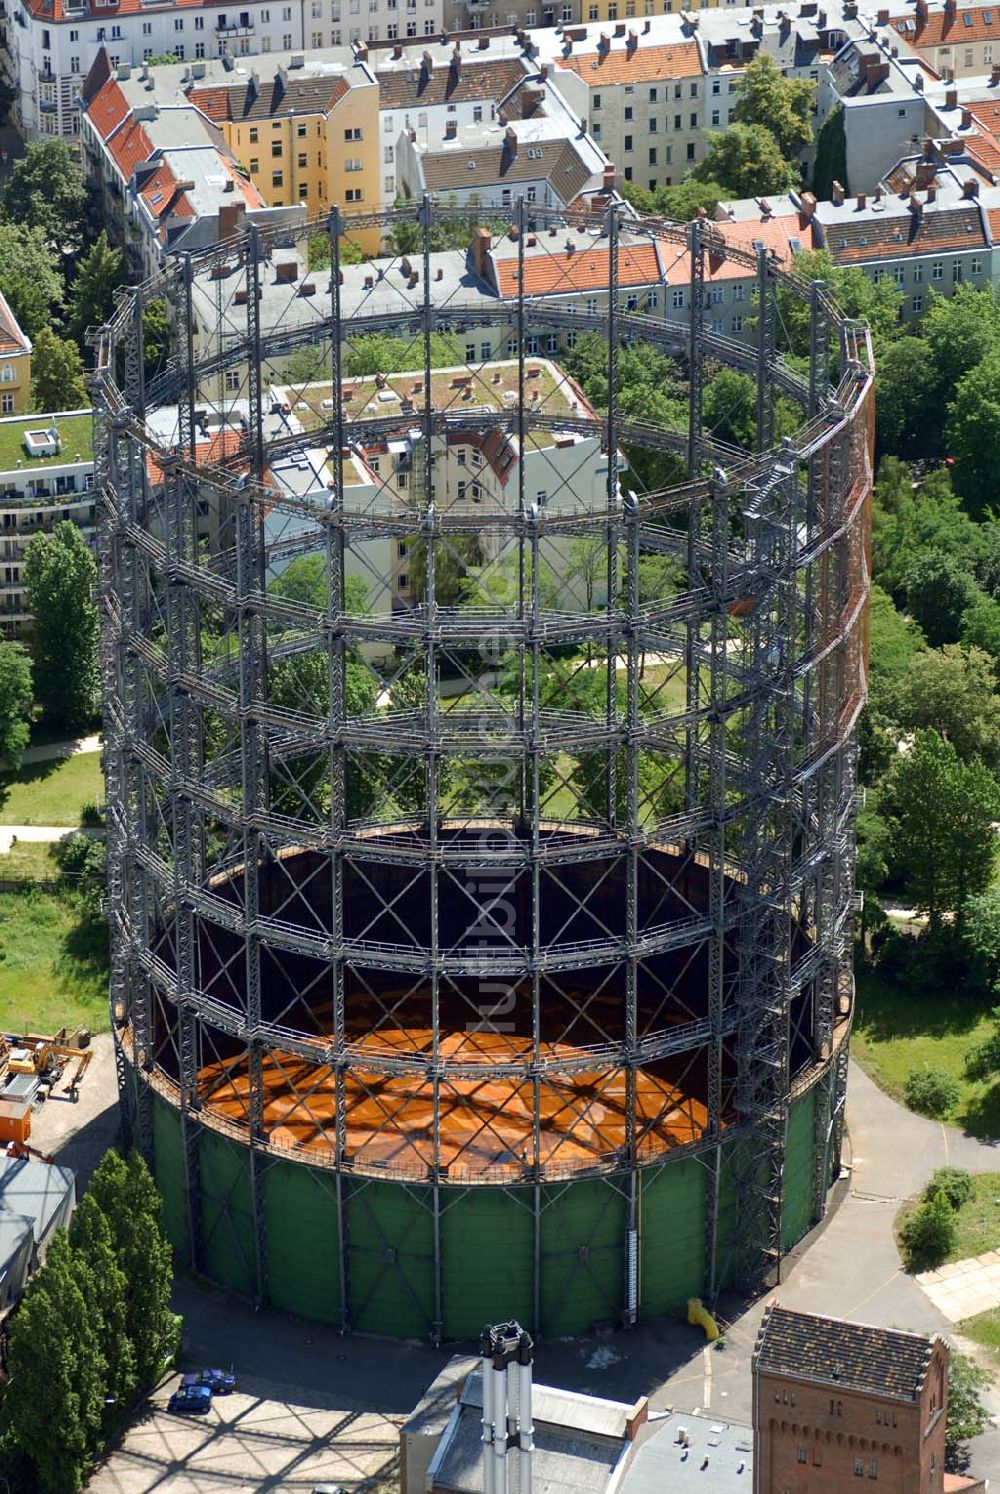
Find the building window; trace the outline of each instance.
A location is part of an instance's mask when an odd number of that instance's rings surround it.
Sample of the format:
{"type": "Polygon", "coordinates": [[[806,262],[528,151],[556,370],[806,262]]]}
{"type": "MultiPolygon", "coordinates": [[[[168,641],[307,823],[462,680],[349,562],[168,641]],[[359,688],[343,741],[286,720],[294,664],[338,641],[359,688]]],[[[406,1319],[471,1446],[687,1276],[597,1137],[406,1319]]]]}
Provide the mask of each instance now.
{"type": "Polygon", "coordinates": [[[363,199],[363,189],[359,188],[348,188],[345,192],[345,199],[347,203],[360,203],[363,199]]]}
{"type": "Polygon", "coordinates": [[[276,170],[272,172],[272,187],[279,188],[283,186],[283,172],[280,170],[276,170]]]}
{"type": "Polygon", "coordinates": [[[467,485],[466,481],[460,480],[457,485],[457,496],[460,501],[465,499],[467,490],[467,485]]]}
{"type": "Polygon", "coordinates": [[[807,1448],[804,1446],[799,1446],[797,1450],[797,1462],[804,1465],[807,1461],[807,1448]]]}
{"type": "Polygon", "coordinates": [[[344,130],[344,142],[359,141],[363,139],[363,132],[361,127],[353,127],[344,130]]]}
{"type": "Polygon", "coordinates": [[[942,261],[935,261],[932,265],[932,280],[939,281],[943,279],[944,269],[942,261]]]}
{"type": "Polygon", "coordinates": [[[271,147],[272,159],[281,159],[283,155],[283,143],[279,140],[273,140],[271,147]]]}
{"type": "Polygon", "coordinates": [[[363,170],[363,162],[361,158],[347,158],[344,162],[344,168],[346,172],[355,174],[363,170]]]}
{"type": "Polygon", "coordinates": [[[638,293],[632,292],[627,295],[626,300],[626,310],[632,312],[638,311],[639,303],[638,293]]]}
{"type": "Polygon", "coordinates": [[[629,105],[624,108],[624,117],[626,122],[631,122],[633,119],[633,106],[629,105]]]}
{"type": "Polygon", "coordinates": [[[476,347],[474,343],[465,343],[464,350],[465,361],[468,363],[472,363],[475,361],[476,347]]]}
{"type": "Polygon", "coordinates": [[[236,392],[240,389],[241,377],[239,369],[227,369],[225,373],[225,387],[227,392],[236,392]]]}
{"type": "Polygon", "coordinates": [[[864,1459],[859,1457],[854,1459],[854,1475],[860,1477],[864,1476],[865,1466],[864,1459]]]}
{"type": "Polygon", "coordinates": [[[306,169],[308,164],[308,157],[306,152],[300,152],[297,156],[297,164],[299,169],[306,169]]]}
{"type": "Polygon", "coordinates": [[[601,96],[598,92],[592,95],[592,112],[598,112],[601,108],[601,96]]]}
{"type": "Polygon", "coordinates": [[[684,291],[676,288],[672,293],[672,305],[674,309],[683,309],[684,305],[684,291]]]}
{"type": "Polygon", "coordinates": [[[961,261],[957,260],[953,262],[952,271],[952,275],[953,283],[957,283],[961,281],[963,277],[963,267],[961,261]]]}
{"type": "Polygon", "coordinates": [[[918,262],[914,264],[912,271],[912,278],[914,283],[921,283],[923,278],[923,265],[918,262]]]}
{"type": "Polygon", "coordinates": [[[648,164],[653,165],[657,164],[657,149],[654,147],[650,147],[648,153],[648,164]]]}
{"type": "Polygon", "coordinates": [[[732,330],[734,334],[740,334],[743,329],[744,319],[742,315],[735,315],[732,319],[732,330]]]}
{"type": "Polygon", "coordinates": [[[877,1480],[878,1476],[878,1463],[876,1459],[873,1459],[869,1461],[868,1475],[870,1479],[877,1480]]]}
{"type": "Polygon", "coordinates": [[[4,392],[0,397],[0,411],[5,415],[14,414],[14,397],[12,393],[8,392],[4,392]]]}
{"type": "Polygon", "coordinates": [[[647,293],[646,300],[646,309],[651,311],[658,308],[658,290],[651,290],[647,293]]]}
{"type": "Polygon", "coordinates": [[[480,356],[483,363],[488,362],[491,356],[491,344],[487,341],[485,341],[480,344],[480,356]]]}
{"type": "Polygon", "coordinates": [[[687,144],[686,153],[686,159],[692,162],[695,158],[695,144],[692,142],[687,144]]]}
{"type": "Polygon", "coordinates": [[[251,175],[256,175],[259,171],[259,158],[250,158],[250,169],[251,175]]]}
{"type": "Polygon", "coordinates": [[[249,142],[252,144],[257,144],[259,139],[259,130],[255,127],[251,127],[249,133],[249,142]]]}
{"type": "Polygon", "coordinates": [[[195,58],[200,60],[205,58],[206,53],[205,42],[203,41],[196,41],[195,46],[195,58]]]}
{"type": "Polygon", "coordinates": [[[624,137],[624,151],[627,153],[631,152],[633,148],[633,136],[627,133],[624,137]]]}
{"type": "Polygon", "coordinates": [[[970,265],[970,272],[974,275],[980,274],[982,270],[982,260],[978,256],[972,258],[970,265]]]}
{"type": "Polygon", "coordinates": [[[720,123],[720,109],[712,109],[711,114],[711,122],[712,126],[718,126],[720,123]]]}
{"type": "Polygon", "coordinates": [[[395,192],[395,180],[394,175],[389,175],[384,178],[384,196],[389,197],[394,196],[395,192]]]}

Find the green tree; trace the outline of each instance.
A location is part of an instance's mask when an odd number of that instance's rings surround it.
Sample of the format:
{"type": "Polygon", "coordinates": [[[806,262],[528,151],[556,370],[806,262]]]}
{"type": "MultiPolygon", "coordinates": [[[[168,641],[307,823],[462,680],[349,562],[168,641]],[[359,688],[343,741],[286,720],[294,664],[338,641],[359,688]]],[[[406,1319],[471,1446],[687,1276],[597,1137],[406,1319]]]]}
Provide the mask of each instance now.
{"type": "Polygon", "coordinates": [[[846,136],[843,104],[838,104],[825,118],[818,132],[812,178],[812,190],[820,200],[830,200],[833,182],[838,181],[848,191],[846,136]]]}
{"type": "Polygon", "coordinates": [[[783,157],[791,161],[813,140],[812,118],[817,84],[808,80],[787,77],[769,53],[760,49],[747,65],[738,81],[736,101],[730,117],[739,124],[765,127],[771,132],[783,157]]]}
{"type": "Polygon", "coordinates": [[[6,125],[10,119],[11,113],[18,98],[18,91],[16,87],[5,80],[0,80],[0,127],[6,125]]]}
{"type": "Polygon", "coordinates": [[[1000,792],[990,772],[978,758],[963,764],[953,745],[932,729],[919,730],[909,752],[898,754],[886,776],[880,807],[888,825],[892,863],[916,906],[936,925],[946,912],[955,912],[958,927],[967,898],[982,891],[991,880],[997,840],[991,824],[1000,812],[1000,792]]]}
{"type": "Polygon", "coordinates": [[[980,289],[970,284],[959,284],[948,298],[932,290],[929,304],[920,322],[920,335],[930,346],[936,371],[931,383],[932,392],[953,391],[962,377],[991,354],[1000,338],[1000,301],[992,287],[980,289]]]}
{"type": "Polygon", "coordinates": [[[145,1162],[136,1150],[125,1159],[111,1150],[104,1155],[87,1189],[106,1218],[116,1262],[129,1284],[126,1306],[126,1332],[135,1357],[135,1372],[138,1386],[155,1384],[167,1360],[176,1352],[180,1321],[169,1308],[173,1277],[172,1252],[161,1226],[162,1203],[145,1162]]]}
{"type": "Polygon", "coordinates": [[[165,300],[155,297],[144,305],[142,326],[143,338],[144,369],[147,379],[153,376],[161,370],[170,347],[171,323],[169,308],[165,300]]]}
{"type": "MultiPolygon", "coordinates": [[[[801,251],[795,258],[796,275],[826,281],[843,314],[849,317],[867,321],[872,330],[877,362],[886,343],[900,334],[899,312],[902,300],[902,292],[885,277],[876,283],[858,266],[836,266],[828,249],[801,251]]],[[[811,313],[808,299],[791,293],[782,286],[778,294],[781,324],[791,353],[800,358],[808,357],[811,313]]]]}
{"type": "Polygon", "coordinates": [[[9,1375],[3,1412],[19,1443],[34,1462],[39,1489],[47,1494],[75,1494],[81,1487],[92,1456],[100,1445],[104,1406],[105,1362],[80,1283],[88,1268],[60,1231],[51,1242],[43,1269],[35,1276],[11,1325],[8,1354],[9,1375]]]}
{"type": "Polygon", "coordinates": [[[942,1194],[937,1194],[919,1204],[905,1221],[900,1231],[900,1240],[907,1269],[911,1271],[930,1269],[940,1265],[953,1246],[956,1234],[956,1224],[951,1206],[942,1194]]]}
{"type": "Polygon", "coordinates": [[[86,186],[79,163],[64,140],[54,138],[28,143],[24,154],[14,165],[7,182],[0,205],[7,222],[39,229],[47,243],[57,251],[76,249],[82,241],[88,199],[86,186]]]}
{"type": "Polygon", "coordinates": [[[958,381],[953,399],[949,406],[945,433],[948,450],[954,461],[955,485],[975,513],[983,513],[995,498],[996,474],[1000,465],[1000,350],[996,350],[967,371],[958,381]]]}
{"type": "Polygon", "coordinates": [[[885,452],[906,451],[914,456],[931,454],[939,450],[941,437],[941,422],[938,416],[941,406],[936,359],[930,343],[921,336],[901,336],[890,341],[882,348],[878,364],[878,398],[876,406],[876,427],[879,449],[885,452]]]}
{"type": "MultiPolygon", "coordinates": [[[[363,335],[352,339],[346,348],[343,360],[343,373],[349,377],[369,376],[378,373],[387,374],[422,369],[424,358],[422,338],[392,338],[376,333],[363,335]]],[[[431,365],[436,368],[462,365],[464,361],[464,349],[455,336],[449,333],[432,333],[430,340],[431,365]]]]}
{"type": "Polygon", "coordinates": [[[78,1256],[87,1265],[80,1282],[86,1302],[89,1320],[94,1327],[101,1354],[107,1368],[106,1395],[113,1404],[109,1407],[105,1425],[107,1431],[137,1388],[135,1351],[129,1337],[127,1304],[130,1285],[116,1258],[109,1223],[93,1194],[88,1191],[80,1202],[71,1221],[69,1239],[78,1256]]]}
{"type": "Polygon", "coordinates": [[[989,1415],[980,1398],[980,1392],[990,1384],[990,1377],[975,1361],[965,1355],[952,1351],[950,1358],[945,1438],[945,1466],[947,1472],[962,1473],[969,1465],[968,1443],[987,1429],[990,1421],[989,1415]]]}
{"type": "MultiPolygon", "coordinates": [[[[970,574],[979,572],[988,558],[988,545],[984,527],[976,524],[963,509],[945,468],[937,468],[918,481],[907,464],[889,455],[881,461],[874,492],[873,517],[873,577],[900,602],[906,599],[905,575],[915,560],[926,553],[951,556],[970,574]]],[[[1000,542],[997,546],[997,573],[1000,577],[1000,542]]]]}
{"type": "Polygon", "coordinates": [[[41,230],[21,223],[0,221],[0,288],[19,324],[29,337],[35,338],[43,328],[48,327],[62,302],[63,280],[56,259],[41,230]]]}
{"type": "Polygon", "coordinates": [[[97,581],[96,564],[77,525],[61,520],[51,533],[34,535],[25,552],[24,572],[30,608],[34,618],[31,638],[35,669],[36,694],[49,721],[72,732],[89,724],[97,703],[98,669],[98,611],[93,599],[97,581]]]}
{"type": "Polygon", "coordinates": [[[964,645],[984,651],[995,660],[1000,660],[1000,600],[982,593],[963,614],[961,621],[961,640],[964,645]]]}
{"type": "Polygon", "coordinates": [[[714,217],[718,202],[730,194],[719,182],[696,180],[688,175],[680,182],[651,189],[643,188],[632,182],[622,182],[621,193],[641,214],[663,217],[682,223],[690,222],[703,213],[709,217],[714,217]]]}
{"type": "Polygon", "coordinates": [[[930,644],[935,647],[957,641],[961,635],[963,615],[976,603],[981,593],[973,575],[952,555],[925,550],[908,566],[903,579],[908,608],[921,627],[930,644]]]}
{"type": "MultiPolygon", "coordinates": [[[[326,555],[315,553],[294,558],[271,584],[269,589],[276,597],[325,611],[329,604],[329,567],[326,555]]],[[[360,576],[347,575],[344,582],[345,610],[353,614],[365,614],[370,610],[368,600],[368,586],[360,576]]]]}
{"type": "Polygon", "coordinates": [[[30,732],[30,715],[33,697],[31,664],[28,655],[20,644],[12,642],[0,642],[0,757],[13,766],[19,765],[21,754],[28,743],[30,732]]]}
{"type": "Polygon", "coordinates": [[[786,191],[798,182],[798,170],[784,158],[774,135],[764,125],[736,123],[722,131],[709,134],[705,159],[690,173],[697,181],[723,184],[728,194],[734,197],[770,196],[786,191]]]}
{"type": "Polygon", "coordinates": [[[67,298],[67,330],[82,348],[88,329],[105,324],[112,315],[114,292],[125,280],[124,251],[110,247],[106,231],[102,230],[97,240],[80,260],[76,275],[67,298]]]}
{"type": "Polygon", "coordinates": [[[993,660],[982,649],[948,645],[940,649],[923,650],[913,656],[897,696],[899,724],[906,729],[915,730],[931,727],[950,742],[964,762],[979,756],[994,772],[1000,770],[1000,697],[993,660]]]}
{"type": "Polygon", "coordinates": [[[53,412],[87,408],[88,403],[80,351],[74,342],[59,337],[48,328],[44,328],[35,336],[32,360],[32,399],[39,412],[53,412]]]}
{"type": "Polygon", "coordinates": [[[756,439],[756,386],[751,376],[723,367],[706,382],[703,399],[703,423],[706,434],[723,441],[753,451],[756,439]]]}
{"type": "Polygon", "coordinates": [[[872,585],[869,609],[870,671],[874,682],[885,682],[894,686],[906,680],[916,656],[925,650],[926,642],[918,625],[910,618],[898,610],[885,590],[876,583],[872,585]]]}

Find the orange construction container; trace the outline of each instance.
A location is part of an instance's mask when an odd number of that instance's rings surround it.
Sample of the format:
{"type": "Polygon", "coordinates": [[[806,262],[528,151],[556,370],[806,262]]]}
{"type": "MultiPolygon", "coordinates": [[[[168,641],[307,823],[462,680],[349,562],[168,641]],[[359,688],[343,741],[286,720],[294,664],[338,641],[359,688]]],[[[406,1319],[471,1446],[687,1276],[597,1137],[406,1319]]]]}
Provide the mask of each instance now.
{"type": "Polygon", "coordinates": [[[31,1104],[27,1103],[0,1100],[0,1145],[11,1141],[26,1142],[30,1136],[31,1126],[31,1104]]]}

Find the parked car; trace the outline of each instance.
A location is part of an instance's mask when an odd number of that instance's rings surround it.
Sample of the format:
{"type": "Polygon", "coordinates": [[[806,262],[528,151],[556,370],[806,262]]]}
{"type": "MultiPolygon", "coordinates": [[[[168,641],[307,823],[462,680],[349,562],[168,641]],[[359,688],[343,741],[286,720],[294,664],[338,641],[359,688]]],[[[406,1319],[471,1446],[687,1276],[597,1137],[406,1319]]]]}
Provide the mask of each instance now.
{"type": "Polygon", "coordinates": [[[236,1387],[236,1378],[234,1373],[215,1368],[201,1370],[183,1377],[182,1384],[187,1384],[207,1387],[214,1394],[230,1394],[236,1387]]]}
{"type": "Polygon", "coordinates": [[[168,1403],[168,1411],[177,1414],[205,1414],[211,1405],[212,1391],[206,1386],[183,1383],[171,1396],[168,1403]]]}

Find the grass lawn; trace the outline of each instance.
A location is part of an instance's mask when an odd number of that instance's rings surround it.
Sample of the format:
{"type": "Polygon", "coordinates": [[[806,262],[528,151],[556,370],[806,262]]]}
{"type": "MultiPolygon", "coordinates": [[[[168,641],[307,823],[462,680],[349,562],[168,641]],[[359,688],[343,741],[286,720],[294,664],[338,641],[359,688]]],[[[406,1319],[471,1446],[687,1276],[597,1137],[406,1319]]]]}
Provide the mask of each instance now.
{"type": "Polygon", "coordinates": [[[6,471],[15,468],[20,460],[24,469],[40,468],[47,464],[73,462],[78,458],[88,460],[92,457],[93,423],[89,413],[54,421],[41,414],[0,422],[0,469],[6,471]],[[24,435],[28,430],[47,429],[53,424],[57,426],[61,439],[61,451],[58,457],[29,457],[24,444],[24,435]]]}
{"type": "MultiPolygon", "coordinates": [[[[941,1263],[945,1264],[978,1256],[997,1248],[1000,1237],[1000,1173],[973,1175],[973,1191],[969,1199],[955,1214],[956,1234],[954,1246],[941,1263]]],[[[895,1222],[897,1237],[904,1222],[922,1200],[922,1196],[909,1202],[900,1210],[895,1222]]],[[[997,1344],[1000,1348],[1000,1314],[996,1321],[997,1344]]]]}
{"type": "Polygon", "coordinates": [[[60,876],[60,869],[55,856],[54,844],[20,841],[15,843],[7,854],[0,854],[0,881],[24,879],[39,881],[58,880],[60,876]]]}
{"type": "Polygon", "coordinates": [[[26,1029],[43,1033],[82,1026],[97,1030],[108,1027],[106,934],[103,928],[82,925],[75,898],[70,895],[33,889],[11,893],[0,893],[0,1029],[17,1032],[26,1029]]]}
{"type": "Polygon", "coordinates": [[[15,774],[0,774],[0,824],[51,825],[73,827],[79,825],[83,806],[103,802],[104,791],[99,751],[65,758],[26,764],[15,774]]]}
{"type": "Polygon", "coordinates": [[[972,1000],[944,990],[933,997],[914,995],[866,973],[857,976],[857,1005],[851,1053],[881,1088],[902,1102],[906,1078],[912,1070],[931,1066],[955,1078],[960,1086],[960,1101],[946,1119],[972,1134],[1000,1138],[1000,1078],[988,1081],[969,1081],[963,1072],[969,1052],[991,1034],[990,1004],[972,1000]]]}
{"type": "Polygon", "coordinates": [[[991,1357],[1000,1366],[1000,1308],[994,1308],[968,1319],[962,1321],[957,1325],[960,1333],[991,1351],[991,1357]]]}

